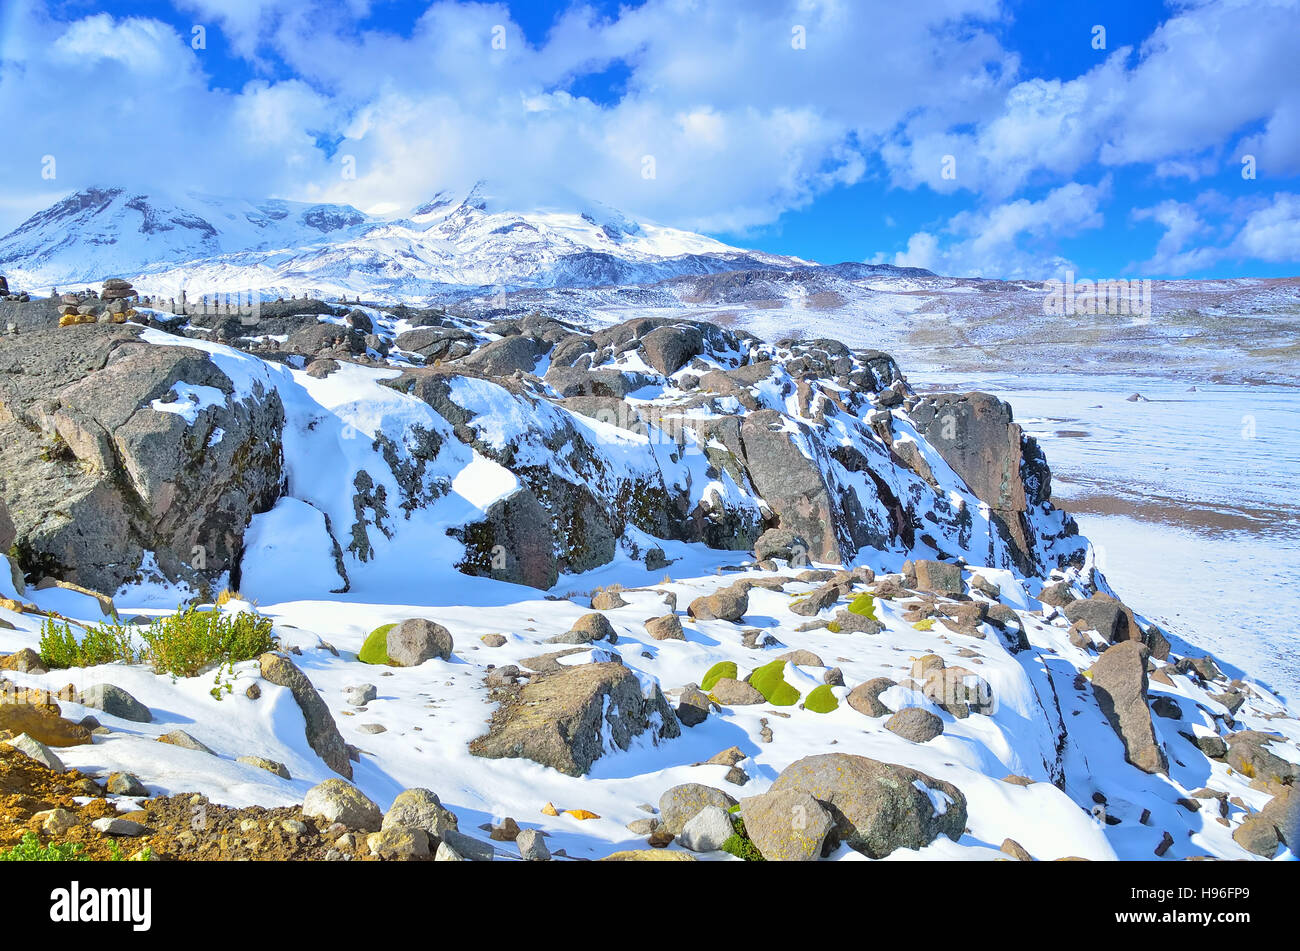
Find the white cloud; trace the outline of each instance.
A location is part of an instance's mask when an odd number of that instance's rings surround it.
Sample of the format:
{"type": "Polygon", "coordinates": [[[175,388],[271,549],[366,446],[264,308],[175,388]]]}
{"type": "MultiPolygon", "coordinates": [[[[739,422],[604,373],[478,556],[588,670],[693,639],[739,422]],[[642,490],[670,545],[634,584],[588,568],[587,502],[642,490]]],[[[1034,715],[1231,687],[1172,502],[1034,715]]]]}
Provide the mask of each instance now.
{"type": "Polygon", "coordinates": [[[929,231],[916,232],[909,239],[906,249],[891,256],[878,254],[872,262],[921,267],[946,275],[1041,280],[1074,267],[1070,261],[1053,250],[1053,243],[1102,226],[1105,221],[1099,207],[1110,191],[1110,182],[1106,180],[1096,185],[1069,184],[1056,189],[1036,201],[1017,199],[981,212],[962,212],[952,217],[939,235],[929,231]]]}

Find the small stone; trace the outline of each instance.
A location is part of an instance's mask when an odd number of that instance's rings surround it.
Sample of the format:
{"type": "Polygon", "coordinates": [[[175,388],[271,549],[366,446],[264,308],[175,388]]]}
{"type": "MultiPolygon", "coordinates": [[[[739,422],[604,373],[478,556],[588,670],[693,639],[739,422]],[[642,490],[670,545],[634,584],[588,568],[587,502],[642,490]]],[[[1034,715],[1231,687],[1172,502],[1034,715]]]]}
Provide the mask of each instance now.
{"type": "Polygon", "coordinates": [[[245,692],[246,697],[251,700],[258,700],[261,696],[261,687],[256,683],[251,683],[245,692]]]}
{"type": "Polygon", "coordinates": [[[349,686],[344,689],[346,703],[357,707],[364,706],[377,698],[377,689],[375,685],[367,683],[365,684],[349,686]]]}
{"type": "Polygon", "coordinates": [[[1028,862],[1033,860],[1031,855],[1017,842],[1010,838],[1005,838],[999,850],[1020,861],[1028,862]]]}
{"type": "Polygon", "coordinates": [[[427,857],[430,853],[428,836],[423,830],[404,827],[390,827],[370,834],[367,838],[367,844],[371,854],[387,861],[408,861],[427,857]]]}
{"type": "Polygon", "coordinates": [[[187,733],[180,730],[176,730],[158,737],[157,742],[163,743],[216,756],[215,752],[204,744],[187,733]]]}
{"type": "Polygon", "coordinates": [[[137,822],[122,818],[107,817],[95,820],[91,824],[94,830],[106,835],[132,837],[138,836],[147,831],[147,827],[137,822]]]}
{"type": "Polygon", "coordinates": [[[60,759],[43,744],[24,733],[12,739],[2,741],[8,745],[53,771],[59,773],[64,772],[66,768],[60,759]]]}
{"type": "Polygon", "coordinates": [[[493,648],[498,648],[505,645],[507,641],[506,637],[498,633],[490,633],[482,636],[480,639],[486,646],[493,648]]]}
{"type": "Polygon", "coordinates": [[[501,823],[490,826],[490,832],[489,837],[495,841],[515,841],[521,831],[517,821],[511,817],[506,817],[501,823]]]}
{"type": "Polygon", "coordinates": [[[369,735],[375,735],[387,732],[387,728],[380,724],[376,723],[365,723],[357,727],[358,732],[369,735]]]}
{"type": "Polygon", "coordinates": [[[77,825],[77,819],[75,814],[67,809],[59,807],[36,814],[35,818],[41,819],[42,825],[42,831],[52,837],[62,837],[71,829],[77,825]]]}
{"type": "Polygon", "coordinates": [[[245,755],[237,758],[237,762],[265,770],[283,779],[291,779],[288,768],[280,762],[257,756],[245,755]]]}
{"type": "Polygon", "coordinates": [[[519,850],[521,858],[526,861],[549,861],[552,857],[540,831],[533,829],[521,830],[514,840],[519,850]]]}
{"type": "Polygon", "coordinates": [[[143,797],[148,795],[147,790],[138,778],[129,772],[113,772],[109,776],[105,787],[110,794],[132,797],[143,797]]]}

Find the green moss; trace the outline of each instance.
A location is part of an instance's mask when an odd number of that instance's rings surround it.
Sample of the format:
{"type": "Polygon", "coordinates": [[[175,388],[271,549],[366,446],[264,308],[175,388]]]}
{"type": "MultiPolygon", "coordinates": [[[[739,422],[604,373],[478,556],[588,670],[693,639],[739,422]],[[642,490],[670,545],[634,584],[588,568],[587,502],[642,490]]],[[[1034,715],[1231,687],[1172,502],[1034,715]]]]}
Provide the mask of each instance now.
{"type": "Polygon", "coordinates": [[[838,708],[839,704],[829,685],[823,684],[813,689],[807,696],[804,702],[805,709],[817,713],[828,713],[838,708]]]}
{"type": "Polygon", "coordinates": [[[731,820],[734,832],[722,845],[722,850],[727,852],[745,861],[766,861],[759,850],[748,837],[743,820],[739,815],[735,814],[740,806],[736,806],[729,811],[733,813],[731,820]]]}
{"type": "Polygon", "coordinates": [[[842,626],[837,622],[833,621],[828,623],[827,630],[833,633],[842,633],[842,626]]]}
{"type": "Polygon", "coordinates": [[[723,678],[738,679],[738,669],[736,663],[729,661],[723,661],[712,666],[705,674],[700,685],[702,690],[709,691],[723,678]]]}
{"type": "Polygon", "coordinates": [[[358,659],[364,663],[378,665],[392,665],[387,652],[387,636],[389,631],[396,626],[393,622],[377,628],[368,636],[358,655],[358,659]]]}
{"type": "Polygon", "coordinates": [[[935,622],[933,618],[927,618],[917,622],[912,625],[914,629],[921,631],[932,631],[935,622]]]}
{"type": "Polygon", "coordinates": [[[799,691],[784,680],[783,673],[786,662],[777,660],[756,669],[750,677],[750,682],[764,697],[770,703],[777,706],[789,706],[795,704],[800,698],[799,691]]]}
{"type": "Polygon", "coordinates": [[[861,616],[867,617],[874,620],[880,620],[876,617],[875,610],[875,599],[871,594],[863,593],[856,597],[849,605],[847,610],[852,613],[861,616]]]}

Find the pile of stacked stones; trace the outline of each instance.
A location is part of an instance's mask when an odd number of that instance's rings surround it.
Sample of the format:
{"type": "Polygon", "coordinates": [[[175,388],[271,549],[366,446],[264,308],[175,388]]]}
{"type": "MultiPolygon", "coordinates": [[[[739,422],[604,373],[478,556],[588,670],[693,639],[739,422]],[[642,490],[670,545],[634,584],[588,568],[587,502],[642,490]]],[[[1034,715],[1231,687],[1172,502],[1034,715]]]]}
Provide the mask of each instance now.
{"type": "Polygon", "coordinates": [[[98,294],[89,289],[80,293],[64,293],[60,299],[60,326],[89,323],[123,323],[137,314],[128,302],[138,296],[129,282],[114,277],[103,281],[102,291],[98,294]]]}
{"type": "Polygon", "coordinates": [[[30,299],[28,295],[24,293],[11,293],[7,280],[3,275],[0,275],[0,300],[15,302],[26,302],[30,299]]]}

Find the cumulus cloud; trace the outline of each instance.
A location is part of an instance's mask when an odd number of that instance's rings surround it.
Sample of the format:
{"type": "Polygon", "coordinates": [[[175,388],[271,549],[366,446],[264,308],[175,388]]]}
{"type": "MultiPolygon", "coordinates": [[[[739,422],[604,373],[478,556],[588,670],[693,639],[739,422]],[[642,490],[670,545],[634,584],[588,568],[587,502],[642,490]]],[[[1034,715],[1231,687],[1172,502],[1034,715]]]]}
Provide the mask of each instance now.
{"type": "MultiPolygon", "coordinates": [[[[256,183],[258,190],[288,197],[410,207],[443,187],[462,188],[480,177],[540,199],[551,184],[579,182],[592,196],[639,214],[698,229],[740,231],[769,223],[786,210],[804,206],[827,189],[860,181],[870,166],[873,144],[912,112],[955,116],[997,101],[1013,58],[981,24],[1000,15],[997,0],[951,0],[917,9],[868,9],[840,0],[781,2],[654,0],[607,18],[576,5],[536,45],[527,41],[504,4],[433,2],[405,34],[355,28],[368,3],[177,0],[183,10],[227,35],[234,49],[259,67],[274,59],[297,78],[282,80],[283,67],[237,90],[208,89],[202,53],[189,48],[189,36],[157,21],[100,15],[64,23],[33,0],[24,0],[25,48],[43,53],[0,63],[0,109],[31,120],[28,142],[59,157],[59,181],[69,186],[129,180],[227,193],[256,183]],[[571,93],[574,80],[613,67],[628,71],[625,88],[612,102],[597,102],[571,93]],[[135,132],[72,148],[68,130],[109,120],[135,132]],[[504,49],[492,48],[496,27],[503,29],[504,49]],[[149,144],[165,132],[169,148],[149,144]]],[[[40,171],[29,156],[0,156],[0,171],[20,182],[40,171]]]]}
{"type": "Polygon", "coordinates": [[[1096,185],[1069,184],[1053,190],[1037,201],[1019,199],[979,212],[966,211],[953,216],[938,234],[921,230],[910,237],[906,249],[891,256],[880,254],[872,262],[921,267],[946,275],[1038,280],[1075,267],[1070,260],[1053,250],[1055,243],[1101,227],[1105,221],[1099,206],[1109,194],[1111,183],[1107,179],[1096,185]]]}

